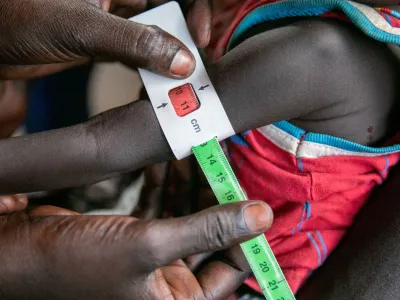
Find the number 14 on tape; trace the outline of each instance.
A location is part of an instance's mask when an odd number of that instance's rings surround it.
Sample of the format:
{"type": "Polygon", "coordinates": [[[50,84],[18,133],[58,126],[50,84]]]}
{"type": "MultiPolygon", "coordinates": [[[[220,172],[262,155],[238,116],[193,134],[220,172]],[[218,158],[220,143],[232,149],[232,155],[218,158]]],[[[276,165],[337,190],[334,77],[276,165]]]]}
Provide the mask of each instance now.
{"type": "MultiPolygon", "coordinates": [[[[290,288],[264,235],[259,236],[241,244],[241,247],[250,266],[267,300],[296,300],[290,288]]],[[[219,203],[223,204],[247,200],[246,196],[241,188],[217,139],[215,138],[192,149],[219,203]]]]}

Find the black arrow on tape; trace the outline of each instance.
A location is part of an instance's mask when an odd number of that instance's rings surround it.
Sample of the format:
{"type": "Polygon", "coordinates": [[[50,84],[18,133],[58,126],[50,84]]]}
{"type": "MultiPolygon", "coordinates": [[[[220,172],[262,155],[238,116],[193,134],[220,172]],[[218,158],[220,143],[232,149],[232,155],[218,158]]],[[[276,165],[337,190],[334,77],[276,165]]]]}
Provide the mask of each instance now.
{"type": "Polygon", "coordinates": [[[167,106],[168,103],[162,103],[162,105],[158,106],[157,109],[163,108],[167,106]]]}
{"type": "Polygon", "coordinates": [[[201,90],[203,91],[205,88],[209,87],[209,85],[204,85],[206,86],[202,86],[198,89],[201,90]]]}

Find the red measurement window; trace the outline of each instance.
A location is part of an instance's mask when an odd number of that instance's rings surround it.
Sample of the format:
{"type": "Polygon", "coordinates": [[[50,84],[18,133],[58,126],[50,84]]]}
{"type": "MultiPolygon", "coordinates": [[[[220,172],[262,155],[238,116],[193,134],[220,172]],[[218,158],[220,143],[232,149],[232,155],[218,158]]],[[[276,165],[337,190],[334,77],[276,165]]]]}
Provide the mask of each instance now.
{"type": "Polygon", "coordinates": [[[201,106],[198,100],[192,85],[188,83],[170,90],[168,94],[177,115],[181,117],[185,116],[196,110],[201,106]]]}

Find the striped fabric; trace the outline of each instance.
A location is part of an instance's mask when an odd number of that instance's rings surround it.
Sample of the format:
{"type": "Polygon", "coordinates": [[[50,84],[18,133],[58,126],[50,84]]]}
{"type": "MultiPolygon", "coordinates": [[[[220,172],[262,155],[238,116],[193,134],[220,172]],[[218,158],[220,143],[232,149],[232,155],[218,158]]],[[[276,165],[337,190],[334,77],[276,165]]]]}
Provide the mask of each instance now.
{"type": "MultiPolygon", "coordinates": [[[[313,271],[321,265],[338,244],[360,209],[368,198],[372,190],[386,179],[388,172],[400,159],[400,139],[396,136],[390,145],[380,148],[368,147],[327,135],[307,132],[286,121],[282,121],[234,136],[225,145],[235,172],[242,186],[250,199],[258,199],[266,201],[274,210],[275,220],[273,225],[266,235],[293,291],[297,291],[313,271]]],[[[365,34],[378,41],[390,44],[400,45],[400,13],[387,8],[374,8],[351,1],[339,0],[251,0],[241,1],[229,0],[217,5],[211,47],[207,50],[211,60],[215,60],[234,47],[236,42],[247,30],[260,23],[287,17],[302,16],[320,16],[348,21],[359,27],[365,34]]],[[[255,278],[250,278],[245,282],[256,291],[261,292],[255,278]]],[[[254,298],[243,296],[242,300],[254,298]]]]}

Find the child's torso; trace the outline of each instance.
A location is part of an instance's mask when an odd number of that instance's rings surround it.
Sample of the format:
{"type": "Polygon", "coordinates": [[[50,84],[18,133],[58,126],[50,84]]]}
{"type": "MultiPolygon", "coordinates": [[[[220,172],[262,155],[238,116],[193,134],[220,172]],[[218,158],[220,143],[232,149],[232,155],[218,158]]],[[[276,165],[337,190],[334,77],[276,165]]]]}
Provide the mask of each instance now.
{"type": "MultiPolygon", "coordinates": [[[[364,204],[373,188],[381,183],[386,177],[389,169],[398,162],[400,146],[396,145],[397,140],[392,141],[393,147],[379,148],[367,147],[327,135],[311,133],[304,130],[314,131],[312,123],[293,121],[303,129],[285,121],[270,125],[232,137],[227,143],[228,154],[238,178],[250,199],[264,200],[274,209],[275,219],[274,225],[266,235],[281,266],[293,290],[297,290],[314,269],[320,266],[341,239],[357,213],[364,204]]],[[[246,30],[268,20],[274,15],[286,10],[278,19],[287,16],[320,16],[331,17],[343,20],[360,17],[357,13],[367,10],[365,22],[366,33],[384,42],[392,41],[400,44],[400,17],[395,12],[383,9],[371,11],[366,7],[346,1],[301,1],[302,7],[292,1],[285,1],[284,6],[278,7],[264,8],[262,12],[258,8],[267,4],[276,4],[281,1],[258,1],[250,0],[226,2],[217,7],[212,42],[209,52],[211,59],[215,60],[222,56],[246,30]],[[382,19],[374,20],[378,33],[366,26],[371,15],[382,19]],[[334,7],[325,4],[329,2],[346,13],[331,13],[334,7]],[[254,21],[246,17],[255,13],[254,21]]],[[[250,279],[247,283],[257,290],[257,285],[254,279],[250,279]]]]}

